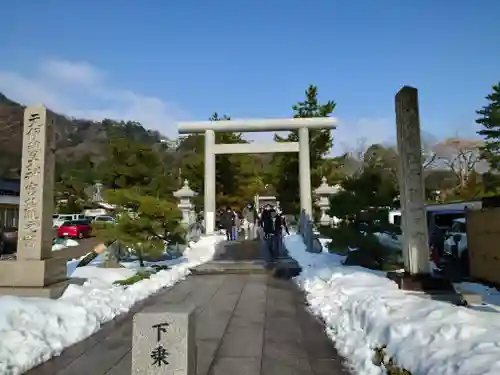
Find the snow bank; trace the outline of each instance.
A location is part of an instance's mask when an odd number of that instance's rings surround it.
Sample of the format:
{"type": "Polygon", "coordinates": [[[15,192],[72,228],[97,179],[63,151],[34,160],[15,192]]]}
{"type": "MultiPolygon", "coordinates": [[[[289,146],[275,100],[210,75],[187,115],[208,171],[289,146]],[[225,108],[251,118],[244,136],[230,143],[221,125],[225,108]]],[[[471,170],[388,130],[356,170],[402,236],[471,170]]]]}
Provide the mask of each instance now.
{"type": "Polygon", "coordinates": [[[326,253],[318,254],[307,253],[300,236],[292,235],[285,238],[285,244],[290,253],[302,266],[303,272],[295,280],[304,291],[312,313],[323,318],[326,324],[326,330],[341,355],[345,356],[358,374],[367,375],[382,375],[384,370],[372,363],[373,348],[387,345],[386,353],[400,366],[408,370],[414,375],[500,375],[500,313],[482,312],[405,294],[381,272],[375,272],[359,267],[345,267],[340,264],[341,257],[326,253]]]}
{"type": "Polygon", "coordinates": [[[61,353],[63,349],[86,338],[96,332],[102,324],[127,311],[136,303],[164,287],[169,287],[186,277],[192,268],[213,258],[215,244],[224,237],[215,236],[203,238],[197,243],[188,248],[181,259],[170,269],[153,274],[150,279],[146,279],[127,287],[112,285],[114,281],[129,277],[135,271],[124,269],[101,269],[91,266],[79,268],[75,275],[90,277],[83,286],[70,285],[62,297],[57,300],[37,298],[21,298],[10,296],[0,297],[0,374],[11,375],[21,374],[39,364],[61,353]]]}

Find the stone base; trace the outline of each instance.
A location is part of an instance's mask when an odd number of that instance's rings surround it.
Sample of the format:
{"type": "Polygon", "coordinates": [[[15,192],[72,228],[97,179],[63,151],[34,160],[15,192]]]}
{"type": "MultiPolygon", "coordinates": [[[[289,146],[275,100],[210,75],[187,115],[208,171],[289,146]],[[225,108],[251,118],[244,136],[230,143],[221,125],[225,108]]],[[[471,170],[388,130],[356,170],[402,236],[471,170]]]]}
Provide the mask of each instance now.
{"type": "Polygon", "coordinates": [[[63,258],[51,258],[42,260],[19,260],[0,261],[0,288],[24,287],[29,288],[33,287],[42,288],[48,285],[52,285],[64,281],[66,278],[67,259],[63,258]]]}
{"type": "Polygon", "coordinates": [[[406,272],[388,272],[386,277],[398,284],[398,287],[412,295],[451,303],[458,305],[464,305],[464,301],[459,293],[457,293],[451,281],[442,277],[436,276],[429,274],[412,275],[406,272]]]}
{"type": "Polygon", "coordinates": [[[442,277],[436,276],[429,274],[412,275],[406,272],[388,272],[387,277],[396,283],[400,289],[419,292],[430,292],[435,291],[450,292],[454,292],[455,290],[452,282],[442,277]]]}
{"type": "Polygon", "coordinates": [[[57,299],[62,295],[69,284],[72,283],[69,279],[61,282],[43,287],[10,287],[0,286],[0,295],[11,295],[19,297],[35,297],[57,299]]]}

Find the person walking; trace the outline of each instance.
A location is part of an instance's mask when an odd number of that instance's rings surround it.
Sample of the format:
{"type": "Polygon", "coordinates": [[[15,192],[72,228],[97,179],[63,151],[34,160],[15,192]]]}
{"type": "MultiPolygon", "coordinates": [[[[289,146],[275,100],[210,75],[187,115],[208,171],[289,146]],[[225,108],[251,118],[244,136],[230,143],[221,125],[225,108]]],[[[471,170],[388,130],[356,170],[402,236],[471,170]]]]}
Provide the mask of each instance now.
{"type": "Polygon", "coordinates": [[[231,207],[227,206],[226,211],[223,215],[221,219],[222,225],[225,231],[226,237],[226,238],[229,242],[232,238],[232,231],[233,227],[235,224],[235,217],[234,213],[231,208],[231,207]]]}
{"type": "Polygon", "coordinates": [[[290,233],[287,223],[286,217],[282,209],[278,207],[277,211],[277,215],[279,219],[280,231],[278,236],[277,234],[276,243],[277,253],[280,255],[284,255],[283,248],[283,237],[285,232],[288,236],[290,233]]]}
{"type": "Polygon", "coordinates": [[[243,210],[242,214],[243,218],[243,227],[245,239],[253,240],[255,237],[255,225],[258,219],[258,215],[256,210],[255,210],[254,206],[250,201],[243,210]]]}
{"type": "Polygon", "coordinates": [[[241,221],[239,212],[234,211],[234,224],[232,228],[232,240],[236,240],[238,239],[241,225],[241,221]]]}
{"type": "Polygon", "coordinates": [[[264,212],[262,216],[262,223],[264,238],[265,247],[267,251],[268,259],[268,263],[274,263],[279,255],[278,250],[278,240],[281,236],[282,229],[281,222],[280,218],[277,213],[274,209],[268,208],[268,213],[264,212]]]}

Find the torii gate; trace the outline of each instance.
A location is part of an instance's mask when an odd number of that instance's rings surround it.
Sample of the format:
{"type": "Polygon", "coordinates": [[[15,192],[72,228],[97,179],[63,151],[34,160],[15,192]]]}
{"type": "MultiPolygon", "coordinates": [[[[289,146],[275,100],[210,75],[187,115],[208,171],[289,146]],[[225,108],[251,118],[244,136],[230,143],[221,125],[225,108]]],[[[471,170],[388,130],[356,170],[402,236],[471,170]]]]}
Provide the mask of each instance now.
{"type": "Polygon", "coordinates": [[[300,207],[312,218],[312,206],[309,139],[309,129],[335,129],[337,122],[336,118],[330,117],[317,117],[311,118],[265,119],[215,121],[189,122],[182,122],[177,125],[179,134],[205,134],[205,165],[204,200],[205,228],[207,234],[213,234],[215,229],[216,171],[215,154],[249,154],[295,152],[299,152],[300,207]],[[215,144],[215,132],[273,132],[298,130],[299,142],[267,143],[232,144],[215,144]]]}

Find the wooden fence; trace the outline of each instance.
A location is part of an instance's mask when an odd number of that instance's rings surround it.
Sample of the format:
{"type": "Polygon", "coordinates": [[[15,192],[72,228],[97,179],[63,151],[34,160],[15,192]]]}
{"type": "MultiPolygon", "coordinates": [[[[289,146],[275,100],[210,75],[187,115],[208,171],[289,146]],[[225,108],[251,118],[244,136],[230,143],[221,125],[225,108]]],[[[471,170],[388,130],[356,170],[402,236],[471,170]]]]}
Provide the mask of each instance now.
{"type": "Polygon", "coordinates": [[[470,265],[470,273],[471,277],[498,285],[500,285],[500,207],[477,210],[472,210],[467,212],[467,236],[470,265]]]}

